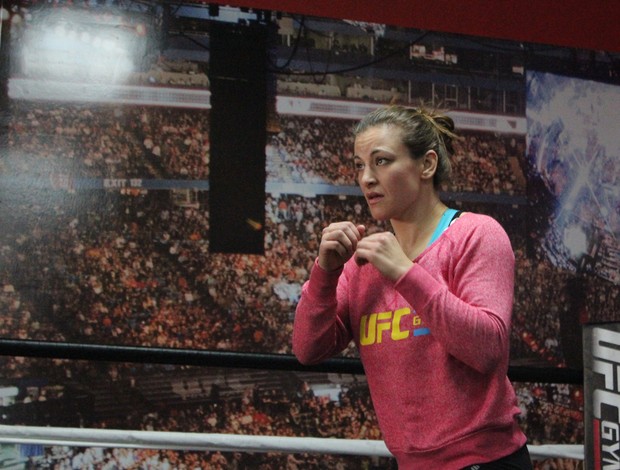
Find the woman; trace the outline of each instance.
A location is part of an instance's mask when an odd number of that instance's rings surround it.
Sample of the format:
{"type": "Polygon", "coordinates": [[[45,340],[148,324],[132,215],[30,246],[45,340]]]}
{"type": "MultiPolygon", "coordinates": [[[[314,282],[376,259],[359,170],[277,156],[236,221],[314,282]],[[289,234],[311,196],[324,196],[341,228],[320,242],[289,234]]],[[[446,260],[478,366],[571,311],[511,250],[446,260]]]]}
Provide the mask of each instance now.
{"type": "Polygon", "coordinates": [[[365,227],[348,221],[334,222],[323,230],[319,253],[308,282],[304,285],[294,324],[293,351],[302,364],[315,364],[342,351],[353,338],[360,354],[385,442],[402,469],[532,468],[524,437],[516,419],[519,411],[515,394],[506,374],[509,360],[509,336],[513,298],[514,256],[509,239],[500,225],[488,216],[448,209],[438,196],[438,187],[449,177],[454,123],[450,117],[421,110],[393,106],[376,110],[364,118],[355,128],[354,162],[357,179],[374,219],[389,220],[393,231],[365,235],[365,227]]]}

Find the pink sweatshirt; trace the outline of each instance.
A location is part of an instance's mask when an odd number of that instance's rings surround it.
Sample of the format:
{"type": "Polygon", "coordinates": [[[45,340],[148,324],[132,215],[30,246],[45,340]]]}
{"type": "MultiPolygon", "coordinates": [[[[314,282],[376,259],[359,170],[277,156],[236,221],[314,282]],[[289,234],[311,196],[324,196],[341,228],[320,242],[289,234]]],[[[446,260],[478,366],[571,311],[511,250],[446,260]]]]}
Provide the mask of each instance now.
{"type": "Polygon", "coordinates": [[[370,264],[359,267],[352,258],[340,271],[326,272],[315,263],[308,282],[304,285],[294,324],[293,350],[300,363],[314,364],[341,352],[353,338],[359,349],[377,416],[387,446],[396,458],[401,469],[459,469],[469,465],[491,461],[509,455],[525,444],[526,439],[516,420],[519,410],[513,388],[507,377],[514,275],[514,254],[505,231],[495,220],[485,215],[466,213],[458,219],[416,259],[412,268],[395,283],[385,278],[370,264]]]}

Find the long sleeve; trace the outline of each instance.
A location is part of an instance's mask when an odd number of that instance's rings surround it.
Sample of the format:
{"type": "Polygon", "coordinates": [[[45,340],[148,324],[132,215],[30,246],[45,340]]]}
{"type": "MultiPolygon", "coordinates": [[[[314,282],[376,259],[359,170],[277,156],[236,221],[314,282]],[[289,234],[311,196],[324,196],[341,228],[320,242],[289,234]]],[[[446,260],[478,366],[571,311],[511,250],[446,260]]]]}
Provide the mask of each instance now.
{"type": "Polygon", "coordinates": [[[395,283],[385,277],[370,263],[360,266],[350,259],[341,271],[325,272],[315,264],[297,308],[293,336],[293,352],[302,363],[313,364],[337,354],[353,339],[357,344],[386,444],[403,468],[461,468],[471,463],[471,456],[483,448],[487,457],[496,458],[522,446],[526,440],[515,417],[519,412],[514,391],[507,377],[514,276],[514,255],[508,238],[501,225],[488,216],[469,213],[462,216],[416,259],[412,268],[395,283]]]}
{"type": "Polygon", "coordinates": [[[302,288],[302,293],[296,310],[293,333],[293,352],[299,361],[304,364],[315,364],[335,355],[345,349],[353,337],[347,327],[348,322],[346,318],[348,314],[346,279],[341,270],[330,272],[325,271],[315,262],[309,279],[302,288]]]}
{"type": "MultiPolygon", "coordinates": [[[[444,345],[448,353],[481,373],[504,372],[508,364],[510,326],[513,301],[514,269],[514,255],[508,238],[502,227],[491,218],[485,218],[467,234],[450,240],[451,259],[452,267],[446,282],[442,282],[426,270],[424,256],[396,283],[395,288],[416,310],[430,328],[435,338],[444,345]]],[[[454,231],[444,234],[449,238],[459,231],[454,231]]]]}
{"type": "Polygon", "coordinates": [[[486,215],[467,213],[462,216],[414,261],[414,266],[395,283],[385,277],[370,263],[360,266],[350,259],[341,271],[325,272],[316,263],[302,293],[297,309],[293,335],[293,352],[302,363],[313,364],[337,354],[353,339],[357,344],[386,444],[403,468],[461,468],[469,464],[483,447],[488,458],[497,458],[522,446],[526,440],[515,417],[519,412],[514,391],[507,377],[514,277],[514,255],[507,235],[499,223],[486,215]]]}

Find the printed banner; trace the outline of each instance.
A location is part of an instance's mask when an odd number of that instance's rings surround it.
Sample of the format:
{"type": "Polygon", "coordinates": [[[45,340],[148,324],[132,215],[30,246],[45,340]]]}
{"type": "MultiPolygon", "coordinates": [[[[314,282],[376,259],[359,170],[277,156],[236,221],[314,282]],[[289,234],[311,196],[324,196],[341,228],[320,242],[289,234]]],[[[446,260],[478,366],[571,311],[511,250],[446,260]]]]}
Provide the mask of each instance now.
{"type": "Polygon", "coordinates": [[[585,468],[589,470],[610,469],[620,469],[620,375],[620,323],[589,325],[584,327],[584,382],[585,404],[584,411],[585,433],[585,468]]]}

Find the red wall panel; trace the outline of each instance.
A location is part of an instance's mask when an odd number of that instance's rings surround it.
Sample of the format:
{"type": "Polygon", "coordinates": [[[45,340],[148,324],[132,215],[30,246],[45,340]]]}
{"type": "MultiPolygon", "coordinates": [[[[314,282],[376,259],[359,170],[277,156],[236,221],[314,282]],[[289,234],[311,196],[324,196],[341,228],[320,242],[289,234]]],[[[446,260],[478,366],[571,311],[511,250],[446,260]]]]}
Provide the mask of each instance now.
{"type": "Polygon", "coordinates": [[[473,0],[394,0],[386,2],[378,0],[234,0],[226,1],[216,0],[211,3],[311,15],[381,23],[437,31],[572,47],[620,52],[620,2],[613,0],[473,0]]]}

